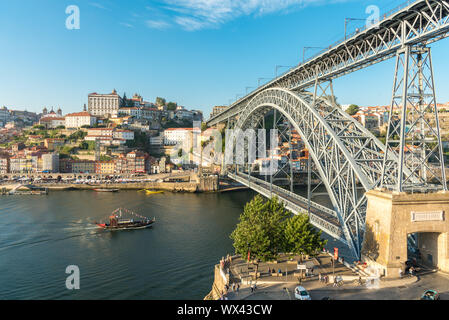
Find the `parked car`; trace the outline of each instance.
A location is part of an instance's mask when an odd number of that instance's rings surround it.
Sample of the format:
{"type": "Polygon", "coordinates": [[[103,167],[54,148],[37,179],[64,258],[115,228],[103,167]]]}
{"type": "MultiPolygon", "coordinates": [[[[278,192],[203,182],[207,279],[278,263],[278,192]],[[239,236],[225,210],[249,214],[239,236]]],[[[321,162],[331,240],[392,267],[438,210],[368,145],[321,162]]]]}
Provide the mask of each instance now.
{"type": "Polygon", "coordinates": [[[438,292],[438,291],[432,289],[430,290],[426,290],[421,297],[420,301],[421,300],[440,300],[440,296],[438,292]]]}
{"type": "Polygon", "coordinates": [[[311,298],[309,294],[305,288],[301,286],[297,286],[295,289],[295,298],[299,300],[311,300],[311,298]]]}

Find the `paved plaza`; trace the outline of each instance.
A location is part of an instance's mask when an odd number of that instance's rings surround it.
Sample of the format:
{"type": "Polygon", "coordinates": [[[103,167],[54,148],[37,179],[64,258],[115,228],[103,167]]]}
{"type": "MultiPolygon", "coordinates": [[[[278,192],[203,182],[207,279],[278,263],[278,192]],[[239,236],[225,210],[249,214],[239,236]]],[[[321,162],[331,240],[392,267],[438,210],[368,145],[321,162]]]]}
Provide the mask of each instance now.
{"type": "Polygon", "coordinates": [[[286,257],[282,257],[275,263],[259,263],[258,267],[241,259],[233,260],[231,266],[231,284],[242,281],[238,293],[232,290],[232,285],[226,297],[230,300],[294,300],[294,288],[299,285],[305,287],[309,292],[313,300],[320,300],[324,298],[329,298],[333,300],[414,300],[419,299],[423,292],[428,289],[435,289],[440,292],[442,300],[449,299],[449,275],[438,272],[425,272],[414,277],[406,276],[401,279],[383,280],[372,280],[367,276],[362,276],[362,284],[358,283],[359,274],[340,262],[336,262],[335,267],[332,266],[332,259],[330,255],[324,253],[315,258],[302,260],[302,264],[313,267],[313,276],[310,271],[308,277],[296,268],[300,257],[295,257],[291,260],[286,257]],[[344,280],[342,286],[334,286],[332,279],[328,283],[318,280],[320,272],[322,276],[326,275],[333,279],[333,275],[352,280],[344,280]],[[281,271],[281,276],[273,274],[273,268],[277,272],[281,271]],[[254,275],[256,268],[259,276],[256,280],[254,275]],[[256,285],[256,289],[250,289],[256,285]]]}

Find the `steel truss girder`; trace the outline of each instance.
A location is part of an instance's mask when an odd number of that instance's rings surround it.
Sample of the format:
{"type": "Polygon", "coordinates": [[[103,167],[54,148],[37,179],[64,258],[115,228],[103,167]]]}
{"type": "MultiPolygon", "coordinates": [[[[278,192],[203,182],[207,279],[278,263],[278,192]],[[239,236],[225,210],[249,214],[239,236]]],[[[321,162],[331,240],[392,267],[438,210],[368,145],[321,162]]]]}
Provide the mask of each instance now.
{"type": "Polygon", "coordinates": [[[388,59],[394,57],[398,49],[406,45],[414,45],[422,43],[428,44],[442,39],[449,36],[449,1],[443,0],[418,0],[377,24],[334,46],[322,54],[295,68],[248,94],[231,105],[228,109],[212,118],[206,123],[211,126],[224,121],[228,118],[236,116],[255,95],[269,88],[281,87],[293,90],[303,90],[313,86],[316,79],[322,81],[336,78],[388,59]]]}
{"type": "Polygon", "coordinates": [[[329,101],[318,98],[314,106],[313,99],[310,95],[301,95],[282,88],[270,88],[256,95],[241,113],[234,127],[243,130],[252,126],[252,114],[268,108],[277,109],[290,122],[300,135],[306,145],[315,164],[319,175],[327,189],[337,215],[341,230],[349,246],[356,257],[360,257],[361,245],[363,238],[365,227],[366,198],[364,192],[373,188],[379,184],[382,172],[382,161],[385,150],[385,146],[355,120],[329,101]],[[358,186],[362,185],[362,193],[358,186]]]}

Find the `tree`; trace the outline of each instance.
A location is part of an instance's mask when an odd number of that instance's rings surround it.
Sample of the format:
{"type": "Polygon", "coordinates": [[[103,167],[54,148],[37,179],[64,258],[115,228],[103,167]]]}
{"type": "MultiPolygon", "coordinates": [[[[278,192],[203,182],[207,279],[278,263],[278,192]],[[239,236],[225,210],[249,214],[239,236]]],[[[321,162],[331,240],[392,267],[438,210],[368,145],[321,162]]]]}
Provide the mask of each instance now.
{"type": "Polygon", "coordinates": [[[167,110],[174,111],[175,111],[177,107],[177,103],[173,102],[169,102],[167,105],[167,110]]]}
{"type": "Polygon", "coordinates": [[[156,105],[161,106],[165,106],[166,104],[166,100],[164,98],[158,97],[156,99],[156,105]]]}
{"type": "Polygon", "coordinates": [[[355,105],[356,104],[351,104],[346,111],[350,116],[354,115],[360,110],[359,106],[355,105]]]}
{"type": "Polygon", "coordinates": [[[264,261],[275,259],[283,248],[283,221],[290,215],[276,197],[266,201],[259,195],[258,195],[245,205],[244,211],[241,215],[237,226],[230,236],[234,241],[233,245],[237,254],[241,254],[245,258],[249,254],[251,258],[255,258],[264,261]]]}
{"type": "Polygon", "coordinates": [[[339,103],[337,101],[337,97],[330,95],[324,95],[324,98],[331,102],[334,101],[337,106],[339,106],[339,103]]]}
{"type": "Polygon", "coordinates": [[[324,247],[328,240],[322,240],[321,237],[322,232],[317,230],[310,224],[308,216],[300,214],[292,217],[285,222],[284,235],[284,248],[285,252],[293,253],[295,255],[313,255],[324,247]]]}
{"type": "Polygon", "coordinates": [[[127,106],[127,102],[128,100],[126,94],[126,92],[125,92],[122,99],[121,106],[119,107],[125,107],[127,106]]]}

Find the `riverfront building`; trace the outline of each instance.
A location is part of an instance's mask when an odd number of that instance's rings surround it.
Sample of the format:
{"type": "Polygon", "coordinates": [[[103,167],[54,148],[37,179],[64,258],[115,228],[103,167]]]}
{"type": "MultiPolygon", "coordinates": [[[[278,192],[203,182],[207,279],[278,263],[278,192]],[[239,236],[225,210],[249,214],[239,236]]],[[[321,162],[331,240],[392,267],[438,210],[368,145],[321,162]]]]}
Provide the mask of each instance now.
{"type": "Polygon", "coordinates": [[[96,166],[95,165],[95,161],[83,160],[72,160],[71,165],[72,169],[72,173],[95,173],[96,166]]]}
{"type": "Polygon", "coordinates": [[[59,155],[55,153],[50,153],[46,154],[43,154],[41,158],[42,158],[42,171],[44,172],[55,173],[59,172],[59,155]]]}

